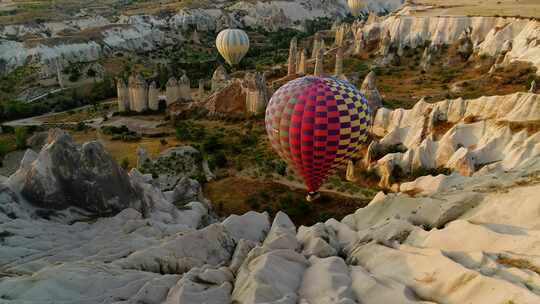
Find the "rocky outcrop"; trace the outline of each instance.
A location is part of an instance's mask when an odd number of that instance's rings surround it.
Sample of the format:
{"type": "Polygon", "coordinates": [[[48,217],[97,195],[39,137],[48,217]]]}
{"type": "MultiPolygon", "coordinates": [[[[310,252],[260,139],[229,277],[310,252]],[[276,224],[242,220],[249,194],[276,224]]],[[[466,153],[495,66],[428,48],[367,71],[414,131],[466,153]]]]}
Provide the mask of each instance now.
{"type": "Polygon", "coordinates": [[[384,47],[380,51],[387,57],[391,45],[397,50],[407,47],[413,48],[424,47],[428,43],[432,54],[435,48],[445,45],[459,44],[457,51],[465,56],[471,53],[471,50],[480,55],[485,54],[496,58],[502,53],[504,63],[510,63],[518,61],[531,63],[536,67],[540,67],[540,46],[530,42],[536,39],[540,26],[538,21],[518,18],[494,17],[463,17],[455,16],[427,17],[411,16],[404,14],[395,14],[383,20],[368,21],[359,31],[363,34],[355,36],[357,40],[361,37],[369,45],[371,41],[381,41],[384,47]]]}
{"type": "Polygon", "coordinates": [[[380,144],[387,147],[403,145],[407,148],[406,152],[391,153],[378,160],[376,165],[383,179],[382,186],[389,187],[388,178],[393,174],[396,167],[406,174],[422,169],[432,169],[447,168],[459,172],[465,176],[470,176],[482,166],[492,169],[497,168],[508,170],[521,165],[530,157],[535,157],[539,154],[536,147],[540,134],[534,131],[540,119],[540,100],[537,94],[517,93],[511,95],[487,97],[471,100],[447,100],[432,104],[420,101],[410,110],[399,109],[392,111],[381,109],[376,114],[373,126],[373,134],[382,137],[380,144]]]}
{"type": "Polygon", "coordinates": [[[23,165],[10,179],[10,183],[16,189],[30,202],[36,206],[46,209],[62,210],[71,207],[77,207],[96,214],[106,214],[118,212],[129,207],[142,209],[140,198],[131,184],[127,174],[116,163],[98,142],[90,142],[80,146],[74,143],[68,134],[59,130],[54,130],[49,133],[47,143],[38,154],[34,152],[26,154],[23,165]]]}
{"type": "Polygon", "coordinates": [[[214,71],[211,81],[211,88],[212,92],[215,92],[227,86],[229,83],[231,79],[228,74],[225,68],[221,65],[214,71]]]}
{"type": "Polygon", "coordinates": [[[366,98],[368,102],[369,108],[373,116],[377,111],[378,109],[382,107],[382,97],[380,94],[376,85],[376,76],[374,72],[370,71],[364,80],[361,86],[360,91],[366,98]]]}
{"type": "MultiPolygon", "coordinates": [[[[148,182],[152,179],[134,170],[129,174],[129,183],[155,205],[144,215],[130,207],[111,217],[75,222],[80,213],[65,214],[66,218],[55,217],[37,219],[28,212],[36,208],[27,204],[15,187],[0,182],[0,261],[3,277],[0,283],[0,296],[9,303],[75,302],[80,303],[110,302],[111,297],[125,302],[164,303],[358,303],[463,303],[470,301],[481,303],[538,303],[540,295],[535,285],[539,278],[536,257],[540,252],[537,235],[539,206],[536,199],[540,189],[540,156],[528,152],[526,159],[514,168],[500,170],[494,166],[468,177],[457,174],[423,177],[402,187],[406,193],[380,193],[365,207],[339,221],[332,219],[307,227],[296,227],[287,215],[278,211],[271,225],[268,214],[253,212],[230,216],[221,223],[211,223],[205,204],[191,202],[178,209],[168,202],[171,193],[165,194],[148,182]],[[99,283],[88,286],[88,280],[99,283]]],[[[491,102],[505,108],[508,104],[495,99],[483,103],[470,101],[448,113],[439,108],[437,118],[458,119],[450,113],[474,113],[479,116],[511,119],[516,113],[506,109],[489,107],[491,102]]],[[[200,196],[200,189],[190,179],[185,179],[176,187],[174,196],[191,200],[200,196]]],[[[400,115],[393,123],[403,126],[418,118],[417,113],[424,112],[417,108],[400,115]]],[[[537,120],[538,109],[515,101],[514,110],[527,106],[528,120],[537,120]]],[[[28,152],[20,170],[31,166],[36,156],[34,152],[28,152]]],[[[515,141],[515,147],[527,147],[526,141],[515,141]]],[[[384,123],[376,126],[378,130],[389,127],[384,123]]],[[[16,181],[17,173],[9,181],[16,181]]]]}
{"type": "Polygon", "coordinates": [[[268,103],[270,99],[270,93],[266,83],[266,79],[262,73],[254,72],[256,73],[248,73],[246,74],[242,83],[242,88],[246,96],[245,105],[245,112],[249,114],[258,115],[264,112],[268,103]]]}

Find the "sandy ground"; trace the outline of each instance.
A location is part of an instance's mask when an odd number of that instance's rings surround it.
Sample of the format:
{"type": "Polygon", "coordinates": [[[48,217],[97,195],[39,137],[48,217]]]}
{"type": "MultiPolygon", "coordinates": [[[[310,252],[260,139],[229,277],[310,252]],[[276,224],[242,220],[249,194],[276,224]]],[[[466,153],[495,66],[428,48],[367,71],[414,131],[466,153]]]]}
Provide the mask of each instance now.
{"type": "Polygon", "coordinates": [[[415,15],[426,16],[466,16],[470,15],[475,16],[515,16],[540,18],[540,0],[482,0],[478,1],[464,0],[417,0],[416,3],[426,5],[433,5],[437,8],[416,12],[415,15]]]}

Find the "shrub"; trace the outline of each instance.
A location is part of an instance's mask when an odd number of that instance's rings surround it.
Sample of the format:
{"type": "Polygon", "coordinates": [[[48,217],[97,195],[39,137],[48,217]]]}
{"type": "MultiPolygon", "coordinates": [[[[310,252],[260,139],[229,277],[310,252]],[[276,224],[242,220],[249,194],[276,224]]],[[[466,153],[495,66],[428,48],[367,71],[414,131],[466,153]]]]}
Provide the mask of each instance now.
{"type": "Polygon", "coordinates": [[[217,151],[217,152],[209,156],[209,166],[213,169],[218,168],[222,168],[226,166],[227,164],[227,159],[225,155],[222,151],[217,151]]]}
{"type": "Polygon", "coordinates": [[[166,146],[168,144],[167,140],[163,139],[160,139],[160,141],[161,145],[166,146]]]}
{"type": "Polygon", "coordinates": [[[250,208],[254,210],[258,210],[260,207],[260,203],[258,197],[255,195],[251,195],[246,198],[245,202],[250,208]]]}
{"type": "Polygon", "coordinates": [[[27,128],[23,127],[21,127],[15,129],[15,141],[17,149],[25,149],[27,146],[26,141],[28,137],[28,132],[27,128]]]}
{"type": "Polygon", "coordinates": [[[217,135],[213,135],[205,139],[202,146],[204,152],[209,154],[215,152],[223,147],[223,143],[221,142],[221,138],[217,135]]]}
{"type": "Polygon", "coordinates": [[[287,165],[286,163],[282,161],[278,161],[275,167],[276,171],[279,175],[284,176],[286,175],[287,165]]]}
{"type": "Polygon", "coordinates": [[[128,158],[127,157],[123,159],[122,158],[121,164],[120,164],[123,169],[126,170],[129,168],[130,163],[128,158]]]}
{"type": "Polygon", "coordinates": [[[10,151],[9,146],[6,142],[0,141],[0,165],[2,158],[10,151]]]}
{"type": "Polygon", "coordinates": [[[84,131],[87,127],[85,123],[84,122],[80,122],[77,124],[76,131],[84,131]]]}

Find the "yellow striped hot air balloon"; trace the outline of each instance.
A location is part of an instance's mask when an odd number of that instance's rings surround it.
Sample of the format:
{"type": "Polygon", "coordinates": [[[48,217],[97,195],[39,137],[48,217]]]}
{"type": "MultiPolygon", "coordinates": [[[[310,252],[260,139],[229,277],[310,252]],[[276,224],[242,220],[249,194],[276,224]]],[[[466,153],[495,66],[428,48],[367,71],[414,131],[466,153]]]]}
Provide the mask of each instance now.
{"type": "Polygon", "coordinates": [[[248,52],[250,44],[248,35],[242,30],[238,29],[226,29],[221,31],[218,35],[216,39],[216,46],[219,52],[222,56],[227,62],[231,66],[238,64],[246,54],[248,52]]]}
{"type": "Polygon", "coordinates": [[[362,0],[348,0],[348,5],[353,16],[358,17],[361,11],[365,6],[364,1],[362,0]]]}

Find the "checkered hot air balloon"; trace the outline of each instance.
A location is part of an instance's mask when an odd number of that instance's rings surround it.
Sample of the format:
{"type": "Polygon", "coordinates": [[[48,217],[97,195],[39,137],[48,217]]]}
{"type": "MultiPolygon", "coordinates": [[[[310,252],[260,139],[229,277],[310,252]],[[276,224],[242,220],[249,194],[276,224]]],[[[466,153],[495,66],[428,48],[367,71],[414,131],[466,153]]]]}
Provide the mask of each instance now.
{"type": "Polygon", "coordinates": [[[367,100],[354,86],[347,82],[333,78],[324,78],[309,76],[293,80],[280,88],[272,97],[266,110],[265,123],[268,136],[274,149],[304,181],[310,192],[316,192],[333,170],[343,165],[357,153],[366,140],[370,119],[367,100]]]}
{"type": "Polygon", "coordinates": [[[238,29],[226,29],[221,31],[218,35],[216,39],[216,46],[219,52],[229,65],[234,65],[238,64],[241,60],[247,53],[249,49],[250,45],[249,38],[247,34],[242,30],[238,29]]]}

